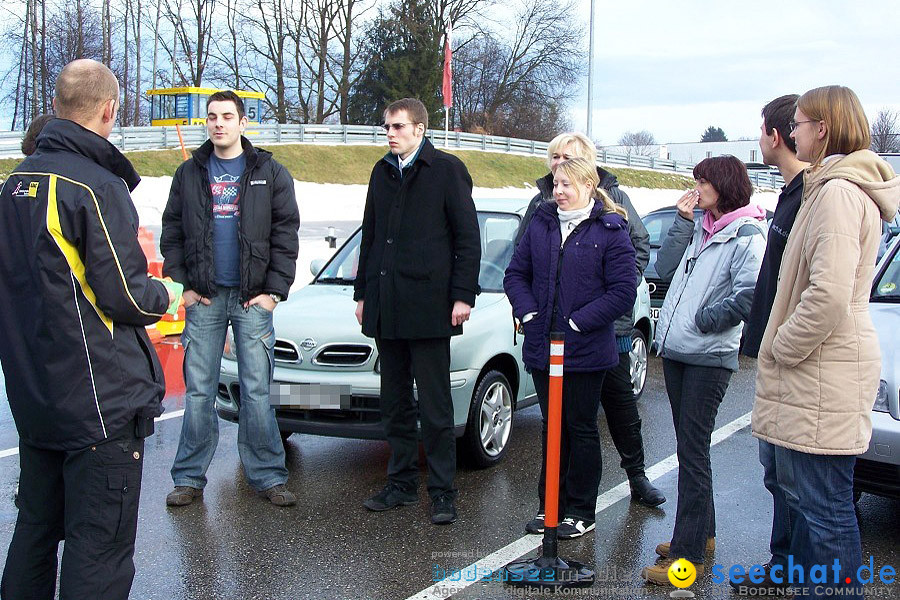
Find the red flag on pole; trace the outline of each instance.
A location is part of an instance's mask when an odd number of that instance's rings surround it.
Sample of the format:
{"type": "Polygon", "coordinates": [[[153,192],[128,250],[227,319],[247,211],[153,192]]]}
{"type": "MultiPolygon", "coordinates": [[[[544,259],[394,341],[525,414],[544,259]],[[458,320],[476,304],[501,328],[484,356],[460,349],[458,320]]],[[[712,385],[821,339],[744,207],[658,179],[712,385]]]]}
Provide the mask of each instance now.
{"type": "Polygon", "coordinates": [[[443,104],[446,109],[452,107],[452,61],[451,38],[452,29],[448,28],[445,38],[444,58],[443,79],[442,88],[443,104]]]}

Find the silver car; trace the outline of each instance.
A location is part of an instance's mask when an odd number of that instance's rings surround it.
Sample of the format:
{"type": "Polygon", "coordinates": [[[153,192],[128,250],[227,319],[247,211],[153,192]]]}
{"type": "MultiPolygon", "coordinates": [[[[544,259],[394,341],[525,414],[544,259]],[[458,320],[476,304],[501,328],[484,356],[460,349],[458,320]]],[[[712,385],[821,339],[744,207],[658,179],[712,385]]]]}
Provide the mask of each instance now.
{"type": "Polygon", "coordinates": [[[900,326],[900,238],[896,238],[879,264],[874,281],[870,298],[870,313],[878,335],[882,358],[881,379],[872,413],[872,437],[867,451],[858,457],[854,477],[854,487],[856,500],[862,491],[885,496],[900,498],[900,401],[897,396],[900,389],[900,352],[896,336],[900,326]]]}
{"type": "MultiPolygon", "coordinates": [[[[354,315],[353,282],[356,276],[361,232],[357,230],[320,271],[313,267],[314,280],[279,306],[274,317],[276,335],[274,381],[271,392],[279,427],[285,438],[293,432],[365,439],[384,439],[379,408],[380,382],[378,353],[373,340],[363,336],[354,315]]],[[[513,430],[513,411],[537,402],[531,377],[526,373],[521,356],[522,335],[515,332],[511,307],[502,288],[502,281],[513,252],[513,246],[528,200],[476,200],[482,252],[479,280],[481,290],[463,335],[451,338],[451,388],[458,445],[464,458],[475,467],[487,467],[501,460],[513,430]]],[[[637,394],[643,391],[647,365],[647,340],[653,338],[647,284],[642,281],[635,307],[635,329],[632,357],[632,380],[637,394]]],[[[216,409],[221,418],[237,421],[239,389],[236,359],[228,343],[222,364],[216,409]]]]}

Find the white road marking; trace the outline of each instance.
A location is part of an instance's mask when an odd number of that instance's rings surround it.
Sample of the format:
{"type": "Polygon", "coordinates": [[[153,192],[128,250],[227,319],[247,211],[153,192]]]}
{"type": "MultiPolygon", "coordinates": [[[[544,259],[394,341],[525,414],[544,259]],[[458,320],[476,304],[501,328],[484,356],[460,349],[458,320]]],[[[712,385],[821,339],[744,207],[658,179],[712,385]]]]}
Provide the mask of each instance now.
{"type": "MultiPolygon", "coordinates": [[[[155,418],[155,422],[163,421],[175,418],[182,417],[184,413],[184,408],[170,413],[165,413],[159,417],[155,418]]],[[[0,451],[0,459],[18,455],[19,451],[18,447],[11,448],[0,451]]]]}
{"type": "MultiPolygon", "coordinates": [[[[506,565],[517,558],[533,551],[541,546],[543,537],[538,535],[525,535],[504,547],[461,569],[461,573],[496,573],[506,565]]],[[[465,581],[463,580],[451,581],[449,576],[411,596],[405,600],[443,600],[465,589],[480,580],[465,581]]],[[[597,500],[596,513],[601,512],[630,495],[630,490],[627,480],[600,495],[597,500]]],[[[748,412],[713,432],[711,442],[712,447],[723,441],[750,424],[751,413],[748,412]]],[[[645,470],[647,477],[653,481],[675,469],[678,465],[677,456],[673,454],[645,470]]]]}

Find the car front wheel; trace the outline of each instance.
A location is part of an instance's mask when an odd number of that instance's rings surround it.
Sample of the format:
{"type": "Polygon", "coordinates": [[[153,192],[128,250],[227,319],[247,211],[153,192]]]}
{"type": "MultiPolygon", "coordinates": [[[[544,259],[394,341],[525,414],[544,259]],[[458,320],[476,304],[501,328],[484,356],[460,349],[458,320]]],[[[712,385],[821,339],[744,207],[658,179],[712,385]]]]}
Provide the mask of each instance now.
{"type": "Polygon", "coordinates": [[[464,456],[473,467],[482,468],[492,466],[501,460],[507,447],[512,429],[513,408],[514,403],[512,388],[504,374],[496,370],[491,370],[484,374],[476,386],[468,417],[465,434],[460,442],[464,456]]]}
{"type": "Polygon", "coordinates": [[[630,362],[630,373],[634,396],[636,400],[640,398],[644,390],[646,379],[648,364],[648,347],[646,338],[643,333],[638,329],[632,330],[632,348],[629,354],[630,362]]]}

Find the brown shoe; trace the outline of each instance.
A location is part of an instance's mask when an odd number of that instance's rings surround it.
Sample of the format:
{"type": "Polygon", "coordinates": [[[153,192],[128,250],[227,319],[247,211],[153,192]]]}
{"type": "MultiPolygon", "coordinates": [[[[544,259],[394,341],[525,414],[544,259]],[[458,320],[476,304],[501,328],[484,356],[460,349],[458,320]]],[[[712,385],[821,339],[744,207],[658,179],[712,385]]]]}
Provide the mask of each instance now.
{"type": "Polygon", "coordinates": [[[283,484],[279,484],[260,492],[274,505],[281,507],[286,507],[296,505],[296,496],[290,491],[283,484]]]}
{"type": "MultiPolygon", "coordinates": [[[[664,542],[657,545],[655,550],[656,554],[663,558],[668,558],[670,550],[670,542],[664,542]]],[[[713,553],[716,547],[715,537],[711,537],[707,539],[706,546],[706,553],[713,553]]]]}
{"type": "MultiPolygon", "coordinates": [[[[666,558],[654,565],[646,567],[641,571],[641,576],[646,582],[658,585],[672,585],[669,579],[669,569],[676,559],[666,558]]],[[[704,572],[704,564],[693,564],[696,571],[696,577],[700,577],[704,572]]]]}
{"type": "Polygon", "coordinates": [[[183,506],[191,504],[195,498],[199,498],[203,496],[203,491],[204,490],[187,486],[176,486],[173,491],[168,494],[166,498],[166,506],[183,506]]]}

